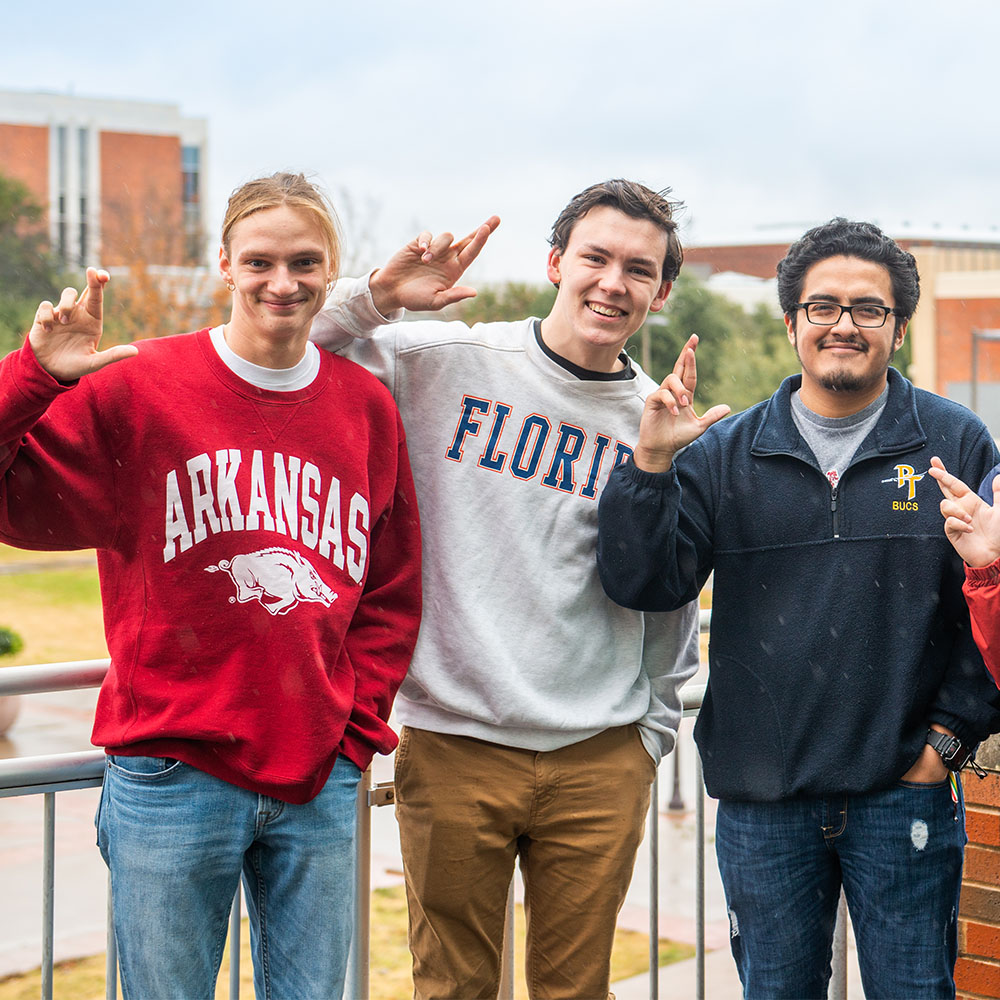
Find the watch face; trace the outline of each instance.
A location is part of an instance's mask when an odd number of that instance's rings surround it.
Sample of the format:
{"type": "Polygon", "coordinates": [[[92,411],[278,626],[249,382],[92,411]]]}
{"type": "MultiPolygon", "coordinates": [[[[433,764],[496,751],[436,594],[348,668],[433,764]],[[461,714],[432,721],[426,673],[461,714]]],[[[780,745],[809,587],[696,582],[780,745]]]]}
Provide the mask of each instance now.
{"type": "Polygon", "coordinates": [[[957,737],[948,736],[947,734],[930,731],[928,735],[928,741],[940,755],[944,764],[949,770],[958,771],[962,769],[972,756],[972,752],[965,748],[957,737]]]}

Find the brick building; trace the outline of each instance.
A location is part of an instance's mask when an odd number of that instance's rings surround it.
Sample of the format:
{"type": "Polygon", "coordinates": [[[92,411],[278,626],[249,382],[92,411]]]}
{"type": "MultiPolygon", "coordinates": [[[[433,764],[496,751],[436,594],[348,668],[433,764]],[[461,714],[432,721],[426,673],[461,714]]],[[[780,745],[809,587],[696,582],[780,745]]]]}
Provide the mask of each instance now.
{"type": "Polygon", "coordinates": [[[995,737],[976,755],[989,771],[987,779],[981,781],[967,772],[963,774],[966,803],[966,825],[969,841],[966,851],[959,919],[959,958],[955,973],[958,998],[965,1000],[993,1000],[1000,997],[1000,738],[995,737]]]}
{"type": "Polygon", "coordinates": [[[184,117],[172,104],[76,97],[59,93],[0,91],[0,172],[23,182],[47,212],[51,246],[69,266],[98,263],[106,267],[126,265],[139,254],[151,264],[173,265],[203,263],[206,257],[205,239],[206,225],[205,177],[207,126],[205,119],[184,117]]]}
{"type": "MultiPolygon", "coordinates": [[[[973,407],[1000,438],[1000,343],[992,341],[987,331],[1000,330],[1000,231],[985,233],[935,231],[929,234],[887,229],[890,234],[916,257],[921,278],[921,301],[908,329],[913,358],[908,374],[916,384],[973,407]]],[[[775,231],[773,238],[685,247],[685,268],[704,277],[727,271],[772,279],[790,243],[808,227],[804,225],[793,232],[775,231]]]]}

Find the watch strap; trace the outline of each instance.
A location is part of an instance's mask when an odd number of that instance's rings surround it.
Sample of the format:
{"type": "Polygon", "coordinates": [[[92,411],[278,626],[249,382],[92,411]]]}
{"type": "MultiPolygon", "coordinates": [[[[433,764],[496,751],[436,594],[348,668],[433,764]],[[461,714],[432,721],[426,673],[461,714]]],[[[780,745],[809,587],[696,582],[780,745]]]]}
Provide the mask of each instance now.
{"type": "Polygon", "coordinates": [[[956,772],[962,770],[970,761],[974,761],[974,752],[963,745],[957,737],[931,729],[927,733],[926,742],[937,751],[947,769],[956,772]]]}

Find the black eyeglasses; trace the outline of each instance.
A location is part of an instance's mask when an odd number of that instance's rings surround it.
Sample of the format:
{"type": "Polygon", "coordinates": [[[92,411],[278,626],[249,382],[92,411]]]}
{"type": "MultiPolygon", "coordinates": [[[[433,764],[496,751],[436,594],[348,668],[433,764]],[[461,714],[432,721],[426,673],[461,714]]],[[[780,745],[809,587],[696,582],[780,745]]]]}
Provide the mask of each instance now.
{"type": "Polygon", "coordinates": [[[834,302],[820,301],[814,301],[806,303],[798,303],[796,308],[805,309],[809,323],[821,326],[835,326],[846,311],[853,324],[859,328],[879,328],[884,326],[888,315],[897,313],[893,308],[867,303],[844,306],[834,302]]]}

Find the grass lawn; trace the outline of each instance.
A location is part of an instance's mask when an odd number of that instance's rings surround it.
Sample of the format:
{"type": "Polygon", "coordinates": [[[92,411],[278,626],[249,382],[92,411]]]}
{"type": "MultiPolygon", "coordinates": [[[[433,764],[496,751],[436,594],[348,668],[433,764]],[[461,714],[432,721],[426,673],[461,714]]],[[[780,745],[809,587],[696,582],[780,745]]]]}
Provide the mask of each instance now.
{"type": "MultiPolygon", "coordinates": [[[[372,895],[371,968],[371,1000],[405,1000],[412,996],[409,955],[406,944],[406,906],[402,887],[375,890],[372,895]]],[[[54,996],[74,1000],[103,1000],[105,956],[101,955],[57,965],[54,974],[54,996]]],[[[640,974],[648,968],[648,939],[646,935],[630,931],[618,931],[612,961],[612,980],[618,980],[640,974]]],[[[40,991],[40,972],[36,971],[0,980],[0,1000],[36,1000],[40,991]]],[[[249,933],[245,919],[241,936],[240,997],[247,1000],[253,997],[252,970],[249,948],[249,933]]],[[[515,992],[516,1000],[528,1000],[523,980],[524,932],[522,907],[518,906],[515,918],[515,945],[518,976],[515,992]]],[[[694,956],[694,947],[662,939],[660,943],[659,960],[662,965],[694,956]]],[[[228,998],[229,964],[227,947],[217,985],[216,1000],[228,998]]]]}
{"type": "MultiPolygon", "coordinates": [[[[3,665],[55,662],[70,660],[100,658],[108,656],[104,635],[96,563],[91,566],[6,575],[0,575],[0,624],[14,629],[24,640],[24,648],[16,656],[4,659],[3,665]]],[[[66,553],[46,553],[26,552],[0,544],[0,563],[46,561],[66,557],[66,553]]],[[[73,556],[85,556],[93,553],[74,553],[73,556]]]]}
{"type": "Polygon", "coordinates": [[[44,563],[66,561],[70,560],[77,561],[92,560],[97,556],[94,549],[80,550],[57,550],[53,551],[20,549],[0,542],[0,565],[16,563],[44,563]]]}

